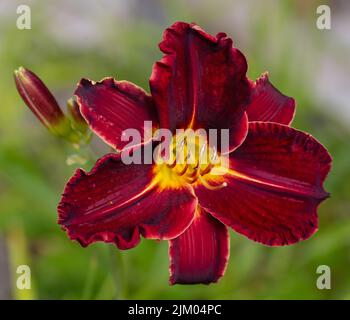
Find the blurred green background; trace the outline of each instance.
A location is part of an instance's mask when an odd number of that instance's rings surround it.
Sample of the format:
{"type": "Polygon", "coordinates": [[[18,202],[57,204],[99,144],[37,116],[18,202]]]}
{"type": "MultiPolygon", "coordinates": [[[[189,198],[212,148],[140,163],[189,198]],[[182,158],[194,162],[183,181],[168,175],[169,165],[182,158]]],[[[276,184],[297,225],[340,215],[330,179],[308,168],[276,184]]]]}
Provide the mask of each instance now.
{"type": "MultiPolygon", "coordinates": [[[[195,299],[350,299],[350,117],[349,62],[350,48],[349,1],[331,1],[332,30],[320,30],[316,28],[316,7],[328,1],[248,1],[200,0],[94,1],[87,0],[69,1],[22,1],[2,0],[0,6],[0,284],[0,299],[163,299],[168,298],[195,299]],[[16,91],[13,79],[13,70],[22,65],[32,70],[42,78],[62,104],[72,95],[76,84],[82,76],[97,80],[109,76],[132,81],[148,90],[148,81],[153,62],[161,57],[158,45],[164,29],[177,20],[195,22],[211,33],[226,32],[247,57],[250,78],[254,79],[265,71],[269,71],[271,81],[284,93],[297,99],[298,106],[294,126],[312,134],[328,148],[334,159],[333,167],[325,186],[332,196],[319,207],[320,229],[310,240],[289,247],[271,248],[260,245],[232,232],[230,261],[225,275],[217,285],[168,286],[167,242],[144,240],[135,249],[120,252],[114,246],[98,243],[84,249],[75,242],[71,242],[57,224],[56,207],[65,183],[77,166],[68,166],[65,158],[75,152],[70,145],[50,135],[23,103],[16,91]],[[16,290],[16,267],[22,264],[30,265],[32,275],[32,290],[16,290]],[[18,30],[16,26],[16,9],[18,4],[27,4],[31,6],[32,30],[18,30]],[[318,290],[316,286],[316,268],[320,265],[329,265],[332,271],[332,290],[318,290]]],[[[102,155],[107,150],[96,137],[93,142],[95,152],[102,155]]],[[[90,162],[83,167],[89,169],[94,165],[90,162]]]]}

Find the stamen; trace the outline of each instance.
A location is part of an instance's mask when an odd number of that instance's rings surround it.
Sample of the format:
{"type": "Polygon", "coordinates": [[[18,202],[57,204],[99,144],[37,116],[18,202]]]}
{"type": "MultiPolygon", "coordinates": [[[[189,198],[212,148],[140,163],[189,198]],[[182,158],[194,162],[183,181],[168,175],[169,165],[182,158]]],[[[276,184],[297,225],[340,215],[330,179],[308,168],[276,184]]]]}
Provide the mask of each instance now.
{"type": "Polygon", "coordinates": [[[194,171],[189,175],[187,176],[194,179],[195,179],[196,181],[199,176],[199,166],[196,170],[195,168],[194,171]]]}
{"type": "Polygon", "coordinates": [[[177,163],[176,158],[175,158],[174,162],[170,164],[167,163],[167,166],[172,169],[173,168],[175,167],[177,163]]]}
{"type": "Polygon", "coordinates": [[[227,186],[226,181],[218,185],[212,185],[212,180],[208,177],[203,177],[210,172],[215,167],[215,163],[219,155],[215,146],[211,147],[210,148],[207,141],[202,142],[192,141],[188,141],[186,136],[178,142],[175,140],[171,145],[171,151],[175,158],[173,158],[171,163],[167,162],[167,168],[174,170],[173,173],[180,177],[184,183],[193,184],[198,180],[205,187],[210,190],[217,190],[227,186]]]}
{"type": "Polygon", "coordinates": [[[185,181],[190,184],[192,184],[196,182],[198,178],[198,177],[193,178],[191,179],[187,177],[186,177],[185,181]]]}
{"type": "MultiPolygon", "coordinates": [[[[175,158],[173,162],[174,163],[168,164],[167,165],[168,167],[172,169],[173,168],[176,166],[179,161],[179,153],[177,149],[177,144],[176,144],[172,151],[175,156],[175,158]]],[[[184,147],[185,142],[187,146],[187,142],[185,138],[184,138],[179,145],[180,145],[180,150],[182,151],[184,147]]]]}
{"type": "Polygon", "coordinates": [[[187,146],[187,141],[186,137],[181,141],[180,146],[180,148],[183,149],[184,147],[185,141],[187,146]]]}
{"type": "Polygon", "coordinates": [[[206,150],[207,142],[203,143],[202,147],[201,147],[199,155],[199,158],[200,160],[203,155],[205,150],[206,150]]]}
{"type": "Polygon", "coordinates": [[[213,154],[211,158],[211,162],[210,160],[211,163],[215,163],[217,156],[218,155],[217,150],[215,146],[212,147],[213,153],[213,154]]]}
{"type": "Polygon", "coordinates": [[[203,176],[211,171],[211,170],[214,166],[210,163],[205,169],[200,171],[200,175],[203,176]]]}
{"type": "Polygon", "coordinates": [[[217,190],[227,186],[227,184],[228,183],[224,182],[222,184],[214,186],[209,184],[203,177],[199,176],[198,178],[199,180],[207,189],[212,190],[217,190]]]}
{"type": "MultiPolygon", "coordinates": [[[[181,153],[184,149],[186,143],[186,148],[187,146],[187,141],[186,136],[180,143],[176,143],[172,151],[175,156],[174,162],[170,164],[167,164],[168,167],[172,169],[173,168],[178,164],[182,164],[182,160],[181,158],[181,162],[179,162],[181,154],[181,153]]],[[[185,164],[191,155],[190,151],[188,151],[184,160],[184,162],[185,164]]]]}
{"type": "Polygon", "coordinates": [[[188,150],[186,157],[184,160],[187,161],[192,155],[190,150],[188,150]]]}
{"type": "Polygon", "coordinates": [[[188,164],[186,164],[182,170],[178,172],[179,171],[176,171],[177,175],[181,176],[185,174],[188,168],[188,164]]]}

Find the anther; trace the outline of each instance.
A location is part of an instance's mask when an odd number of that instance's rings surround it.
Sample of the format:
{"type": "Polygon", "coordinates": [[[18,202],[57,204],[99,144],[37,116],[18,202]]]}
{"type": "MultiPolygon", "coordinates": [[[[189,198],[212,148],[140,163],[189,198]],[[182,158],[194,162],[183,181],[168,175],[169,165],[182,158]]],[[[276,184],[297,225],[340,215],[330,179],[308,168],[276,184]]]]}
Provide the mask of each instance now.
{"type": "Polygon", "coordinates": [[[211,161],[209,162],[214,163],[216,159],[218,154],[217,151],[216,147],[214,145],[212,148],[213,152],[213,156],[212,154],[211,161]]]}
{"type": "Polygon", "coordinates": [[[185,144],[185,142],[187,146],[187,141],[186,136],[181,142],[179,145],[181,150],[182,149],[183,149],[185,144]]]}
{"type": "Polygon", "coordinates": [[[210,173],[211,170],[214,166],[210,163],[205,169],[200,171],[200,175],[203,176],[208,173],[210,173]]]}
{"type": "Polygon", "coordinates": [[[197,180],[199,176],[199,172],[198,167],[197,169],[193,169],[195,170],[189,175],[187,176],[194,179],[197,180]]]}
{"type": "Polygon", "coordinates": [[[227,186],[227,184],[228,183],[224,182],[222,184],[214,186],[209,184],[203,177],[199,176],[198,178],[199,180],[204,186],[205,187],[210,190],[217,190],[227,186]]]}
{"type": "Polygon", "coordinates": [[[186,161],[192,156],[191,152],[192,151],[188,150],[185,160],[186,161]]]}
{"type": "Polygon", "coordinates": [[[170,164],[167,164],[168,167],[172,169],[173,168],[175,167],[177,162],[176,159],[176,157],[174,161],[174,162],[170,164]]]}
{"type": "Polygon", "coordinates": [[[207,142],[203,143],[203,144],[200,150],[199,157],[200,159],[203,155],[205,150],[206,150],[207,142]]]}
{"type": "Polygon", "coordinates": [[[181,176],[185,174],[188,168],[188,164],[186,164],[182,170],[178,172],[177,173],[176,171],[177,175],[181,176]]]}

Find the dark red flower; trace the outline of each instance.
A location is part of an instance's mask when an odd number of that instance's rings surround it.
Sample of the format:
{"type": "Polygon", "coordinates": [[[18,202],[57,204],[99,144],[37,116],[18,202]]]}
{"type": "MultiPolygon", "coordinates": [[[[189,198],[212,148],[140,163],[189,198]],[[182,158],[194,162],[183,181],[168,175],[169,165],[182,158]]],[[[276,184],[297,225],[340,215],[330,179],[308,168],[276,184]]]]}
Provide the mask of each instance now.
{"type": "Polygon", "coordinates": [[[134,84],[109,78],[96,83],[82,78],[75,93],[82,114],[93,131],[117,150],[122,150],[125,145],[121,138],[122,131],[129,128],[143,129],[143,121],[153,121],[157,127],[170,129],[175,133],[175,129],[230,129],[229,168],[222,176],[214,175],[215,165],[204,168],[194,165],[135,164],[127,165],[122,162],[119,154],[109,154],[100,159],[89,174],[79,168],[66,185],[59,207],[59,222],[71,238],[86,246],[95,241],[113,242],[121,249],[132,248],[138,244],[141,234],[144,238],[169,240],[170,270],[170,283],[206,283],[215,282],[224,274],[229,254],[228,226],[255,241],[272,246],[289,245],[308,238],[317,230],[317,207],[328,195],[323,188],[323,183],[330,169],[331,158],[326,149],[310,135],[289,127],[294,117],[295,107],[294,99],[285,96],[270,83],[266,74],[255,82],[246,78],[247,64],[242,53],[232,46],[232,41],[222,32],[215,37],[208,34],[195,24],[177,22],[165,31],[160,47],[165,56],[155,64],[150,80],[151,96],[134,84]]]}

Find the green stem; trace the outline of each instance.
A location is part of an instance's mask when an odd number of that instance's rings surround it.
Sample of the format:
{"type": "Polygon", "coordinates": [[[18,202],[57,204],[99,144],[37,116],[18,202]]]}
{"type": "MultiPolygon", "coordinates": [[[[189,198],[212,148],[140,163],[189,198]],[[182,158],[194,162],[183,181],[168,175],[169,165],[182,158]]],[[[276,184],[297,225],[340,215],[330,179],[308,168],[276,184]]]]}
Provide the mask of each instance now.
{"type": "Polygon", "coordinates": [[[125,294],[124,281],[123,282],[124,275],[124,263],[122,255],[120,251],[113,246],[109,246],[110,266],[115,288],[115,297],[117,300],[124,299],[125,297],[124,292],[125,294]]]}
{"type": "Polygon", "coordinates": [[[86,279],[86,280],[84,288],[82,295],[82,299],[84,300],[91,299],[93,294],[94,285],[96,276],[96,270],[97,264],[95,255],[93,255],[90,260],[90,264],[86,279]]]}

